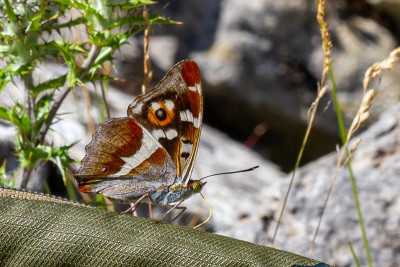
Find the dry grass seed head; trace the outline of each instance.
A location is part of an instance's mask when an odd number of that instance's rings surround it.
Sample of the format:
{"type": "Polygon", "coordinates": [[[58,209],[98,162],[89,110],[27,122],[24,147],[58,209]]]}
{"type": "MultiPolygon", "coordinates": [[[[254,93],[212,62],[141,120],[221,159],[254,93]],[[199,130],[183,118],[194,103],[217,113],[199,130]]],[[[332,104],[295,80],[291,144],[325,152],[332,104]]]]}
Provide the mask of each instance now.
{"type": "Polygon", "coordinates": [[[323,73],[327,73],[329,67],[331,63],[331,51],[332,45],[331,38],[328,31],[329,27],[328,23],[325,18],[325,8],[326,4],[324,0],[320,0],[318,3],[318,7],[317,20],[320,26],[320,29],[322,41],[322,46],[324,53],[324,68],[323,73]]]}
{"type": "Polygon", "coordinates": [[[398,47],[391,52],[388,57],[381,61],[382,62],[377,62],[372,65],[366,72],[364,78],[363,85],[364,91],[366,91],[370,83],[384,70],[392,69],[394,64],[398,62],[400,59],[400,47],[398,47]]]}
{"type": "Polygon", "coordinates": [[[375,97],[375,90],[373,89],[369,89],[364,95],[361,104],[348,132],[347,139],[347,140],[351,140],[350,139],[358,129],[366,120],[369,116],[369,111],[372,105],[374,97],[375,97]]]}

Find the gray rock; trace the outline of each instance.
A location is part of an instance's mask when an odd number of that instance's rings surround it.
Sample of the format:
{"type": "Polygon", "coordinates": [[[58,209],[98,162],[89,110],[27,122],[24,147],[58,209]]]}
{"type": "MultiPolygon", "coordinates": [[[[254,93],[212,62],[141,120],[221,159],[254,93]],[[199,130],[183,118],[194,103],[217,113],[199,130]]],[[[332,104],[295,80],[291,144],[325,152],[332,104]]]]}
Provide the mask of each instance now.
{"type": "MultiPolygon", "coordinates": [[[[206,84],[207,110],[213,116],[206,116],[213,125],[236,131],[234,135],[245,136],[253,126],[262,121],[268,124],[269,130],[259,144],[260,153],[288,169],[292,166],[295,159],[290,157],[288,151],[297,151],[305,130],[304,126],[308,118],[308,110],[315,97],[316,88],[322,69],[322,56],[320,34],[315,17],[314,2],[298,1],[283,2],[267,0],[248,2],[237,0],[225,0],[221,7],[221,13],[215,38],[210,50],[191,53],[191,57],[198,61],[206,84]],[[238,106],[245,107],[246,113],[241,110],[238,106]]],[[[364,18],[352,14],[346,17],[341,17],[334,4],[327,4],[327,15],[333,42],[333,67],[347,124],[355,112],[361,91],[361,86],[365,71],[373,63],[386,57],[395,46],[395,41],[391,33],[372,19],[364,18]]],[[[337,136],[338,131],[335,113],[327,95],[320,104],[321,110],[327,107],[323,114],[323,119],[317,119],[314,130],[315,141],[310,141],[304,160],[308,161],[332,150],[338,141],[337,136]]],[[[378,96],[377,104],[371,112],[374,118],[400,98],[400,91],[393,88],[398,82],[398,71],[385,77],[379,87],[390,97],[378,96]]]]}
{"type": "MultiPolygon", "coordinates": [[[[210,204],[213,215],[207,227],[211,228],[215,231],[223,233],[224,230],[232,228],[240,222],[253,220],[254,215],[269,211],[272,213],[279,203],[281,196],[283,179],[283,175],[276,166],[271,163],[264,160],[258,155],[242,145],[231,140],[225,135],[216,130],[204,125],[197,159],[193,176],[194,179],[203,177],[207,175],[215,173],[245,169],[257,165],[261,167],[251,172],[228,175],[223,175],[207,179],[207,183],[202,192],[210,204]],[[270,203],[268,208],[259,204],[265,201],[270,203]],[[267,190],[269,194],[262,194],[267,190]]],[[[198,195],[188,200],[185,205],[189,207],[196,207],[203,220],[207,217],[209,211],[203,200],[198,195]]]]}
{"type": "MultiPolygon", "coordinates": [[[[361,143],[352,160],[352,165],[358,189],[360,201],[373,261],[375,266],[400,266],[399,242],[400,232],[400,203],[398,193],[400,189],[400,105],[398,104],[382,115],[380,119],[361,135],[356,137],[361,139],[361,143]]],[[[304,255],[307,255],[327,190],[335,170],[337,154],[333,153],[301,168],[296,175],[295,185],[291,194],[275,243],[277,247],[304,255]]],[[[367,264],[353,198],[352,190],[347,169],[341,169],[327,207],[315,245],[312,257],[323,260],[337,266],[353,266],[354,262],[347,243],[351,241],[363,267],[367,264]]],[[[279,210],[276,205],[274,220],[265,220],[271,217],[269,212],[255,215],[253,221],[241,223],[223,233],[231,236],[240,237],[243,232],[251,241],[269,245],[276,226],[279,210]],[[253,228],[255,232],[246,233],[253,228]]],[[[269,201],[264,201],[259,204],[265,207],[270,205],[269,201]]],[[[267,198],[270,193],[266,191],[263,197],[267,198]]],[[[287,176],[285,181],[291,177],[287,176]]]]}

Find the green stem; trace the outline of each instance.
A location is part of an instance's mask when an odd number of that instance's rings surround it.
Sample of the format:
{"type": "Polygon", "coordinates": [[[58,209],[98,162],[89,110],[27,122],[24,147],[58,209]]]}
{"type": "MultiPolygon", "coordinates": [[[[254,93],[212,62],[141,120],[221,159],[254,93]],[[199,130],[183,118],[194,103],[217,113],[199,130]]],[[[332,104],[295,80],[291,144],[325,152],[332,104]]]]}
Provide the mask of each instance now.
{"type": "MultiPolygon", "coordinates": [[[[28,114],[30,123],[31,130],[33,127],[35,118],[34,111],[34,101],[30,93],[30,91],[33,87],[33,81],[32,74],[31,72],[21,77],[24,85],[25,93],[25,99],[28,110],[28,114]]],[[[33,133],[30,131],[27,138],[30,140],[35,137],[30,135],[33,133]]],[[[24,140],[24,142],[28,141],[29,140],[24,140]]]]}
{"type": "MultiPolygon", "coordinates": [[[[367,262],[369,267],[373,267],[371,254],[365,226],[360,204],[357,187],[354,174],[352,168],[351,162],[352,161],[348,160],[346,165],[349,171],[349,176],[352,188],[353,196],[357,213],[362,234],[362,238],[367,258],[367,262]]],[[[333,73],[332,67],[330,65],[329,70],[329,75],[332,87],[332,91],[334,104],[337,116],[338,123],[340,132],[340,135],[343,145],[346,141],[346,135],[347,135],[344,124],[343,118],[338,99],[337,94],[337,89],[336,84],[333,73]]],[[[347,159],[349,156],[349,150],[345,146],[347,159]]]]}
{"type": "Polygon", "coordinates": [[[355,264],[357,267],[361,267],[360,261],[359,260],[354,250],[353,246],[351,242],[348,242],[348,245],[353,257],[355,264]]]}
{"type": "MultiPolygon", "coordinates": [[[[33,99],[31,96],[30,91],[33,87],[33,82],[32,73],[29,73],[21,77],[24,85],[25,93],[25,101],[26,101],[28,117],[29,117],[30,128],[33,129],[35,123],[34,106],[35,104],[33,99]]],[[[16,184],[18,188],[26,188],[28,182],[32,173],[33,169],[29,167],[25,168],[22,168],[19,173],[18,176],[16,184]]],[[[32,135],[32,131],[28,131],[27,136],[23,135],[22,136],[22,147],[26,146],[28,142],[34,138],[36,137],[32,135]]]]}

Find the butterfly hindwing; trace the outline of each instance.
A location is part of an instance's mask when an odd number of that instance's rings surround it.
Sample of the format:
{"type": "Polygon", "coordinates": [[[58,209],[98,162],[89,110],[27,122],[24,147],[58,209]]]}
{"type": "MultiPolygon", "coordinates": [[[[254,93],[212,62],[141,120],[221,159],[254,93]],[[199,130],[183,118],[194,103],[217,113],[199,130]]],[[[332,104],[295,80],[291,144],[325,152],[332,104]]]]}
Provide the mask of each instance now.
{"type": "Polygon", "coordinates": [[[181,179],[181,183],[185,184],[189,179],[192,171],[200,137],[203,113],[203,102],[200,72],[196,62],[186,60],[178,63],[171,69],[155,88],[147,93],[136,98],[132,104],[128,107],[128,116],[136,119],[165,149],[172,159],[176,167],[177,176],[181,179]]]}
{"type": "Polygon", "coordinates": [[[75,175],[80,191],[87,192],[101,193],[109,198],[121,201],[131,201],[139,198],[145,194],[155,190],[162,186],[166,186],[170,185],[175,181],[176,173],[175,165],[168,153],[135,119],[126,117],[124,118],[116,118],[108,120],[100,125],[93,136],[92,140],[86,148],[86,154],[82,162],[81,167],[75,175]]]}

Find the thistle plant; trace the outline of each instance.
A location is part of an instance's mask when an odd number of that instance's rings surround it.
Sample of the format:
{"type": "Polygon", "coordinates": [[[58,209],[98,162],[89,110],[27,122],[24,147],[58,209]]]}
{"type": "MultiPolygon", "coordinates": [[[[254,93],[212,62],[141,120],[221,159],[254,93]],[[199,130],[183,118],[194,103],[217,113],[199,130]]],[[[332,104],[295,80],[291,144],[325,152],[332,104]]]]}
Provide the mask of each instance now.
{"type": "MultiPolygon", "coordinates": [[[[58,166],[64,178],[69,164],[74,160],[67,154],[72,145],[56,147],[46,141],[46,137],[52,124],[57,120],[57,112],[67,95],[73,90],[77,90],[88,83],[100,83],[113,78],[101,71],[106,62],[112,62],[114,52],[127,42],[129,37],[143,30],[145,23],[141,10],[144,5],[152,5],[156,3],[148,0],[85,0],[25,1],[0,0],[0,59],[4,66],[0,71],[0,93],[8,83],[23,84],[24,98],[23,103],[16,103],[12,106],[0,106],[0,118],[16,126],[16,153],[19,159],[20,169],[15,186],[22,188],[26,187],[32,172],[41,162],[50,160],[58,166]],[[68,68],[65,74],[42,81],[38,81],[33,74],[40,62],[50,61],[59,62],[68,68]],[[79,40],[74,40],[70,33],[76,31],[85,36],[79,40]]],[[[172,23],[173,22],[158,15],[150,15],[148,19],[150,25],[162,23],[172,23]]],[[[3,167],[0,171],[5,172],[3,167]]]]}

